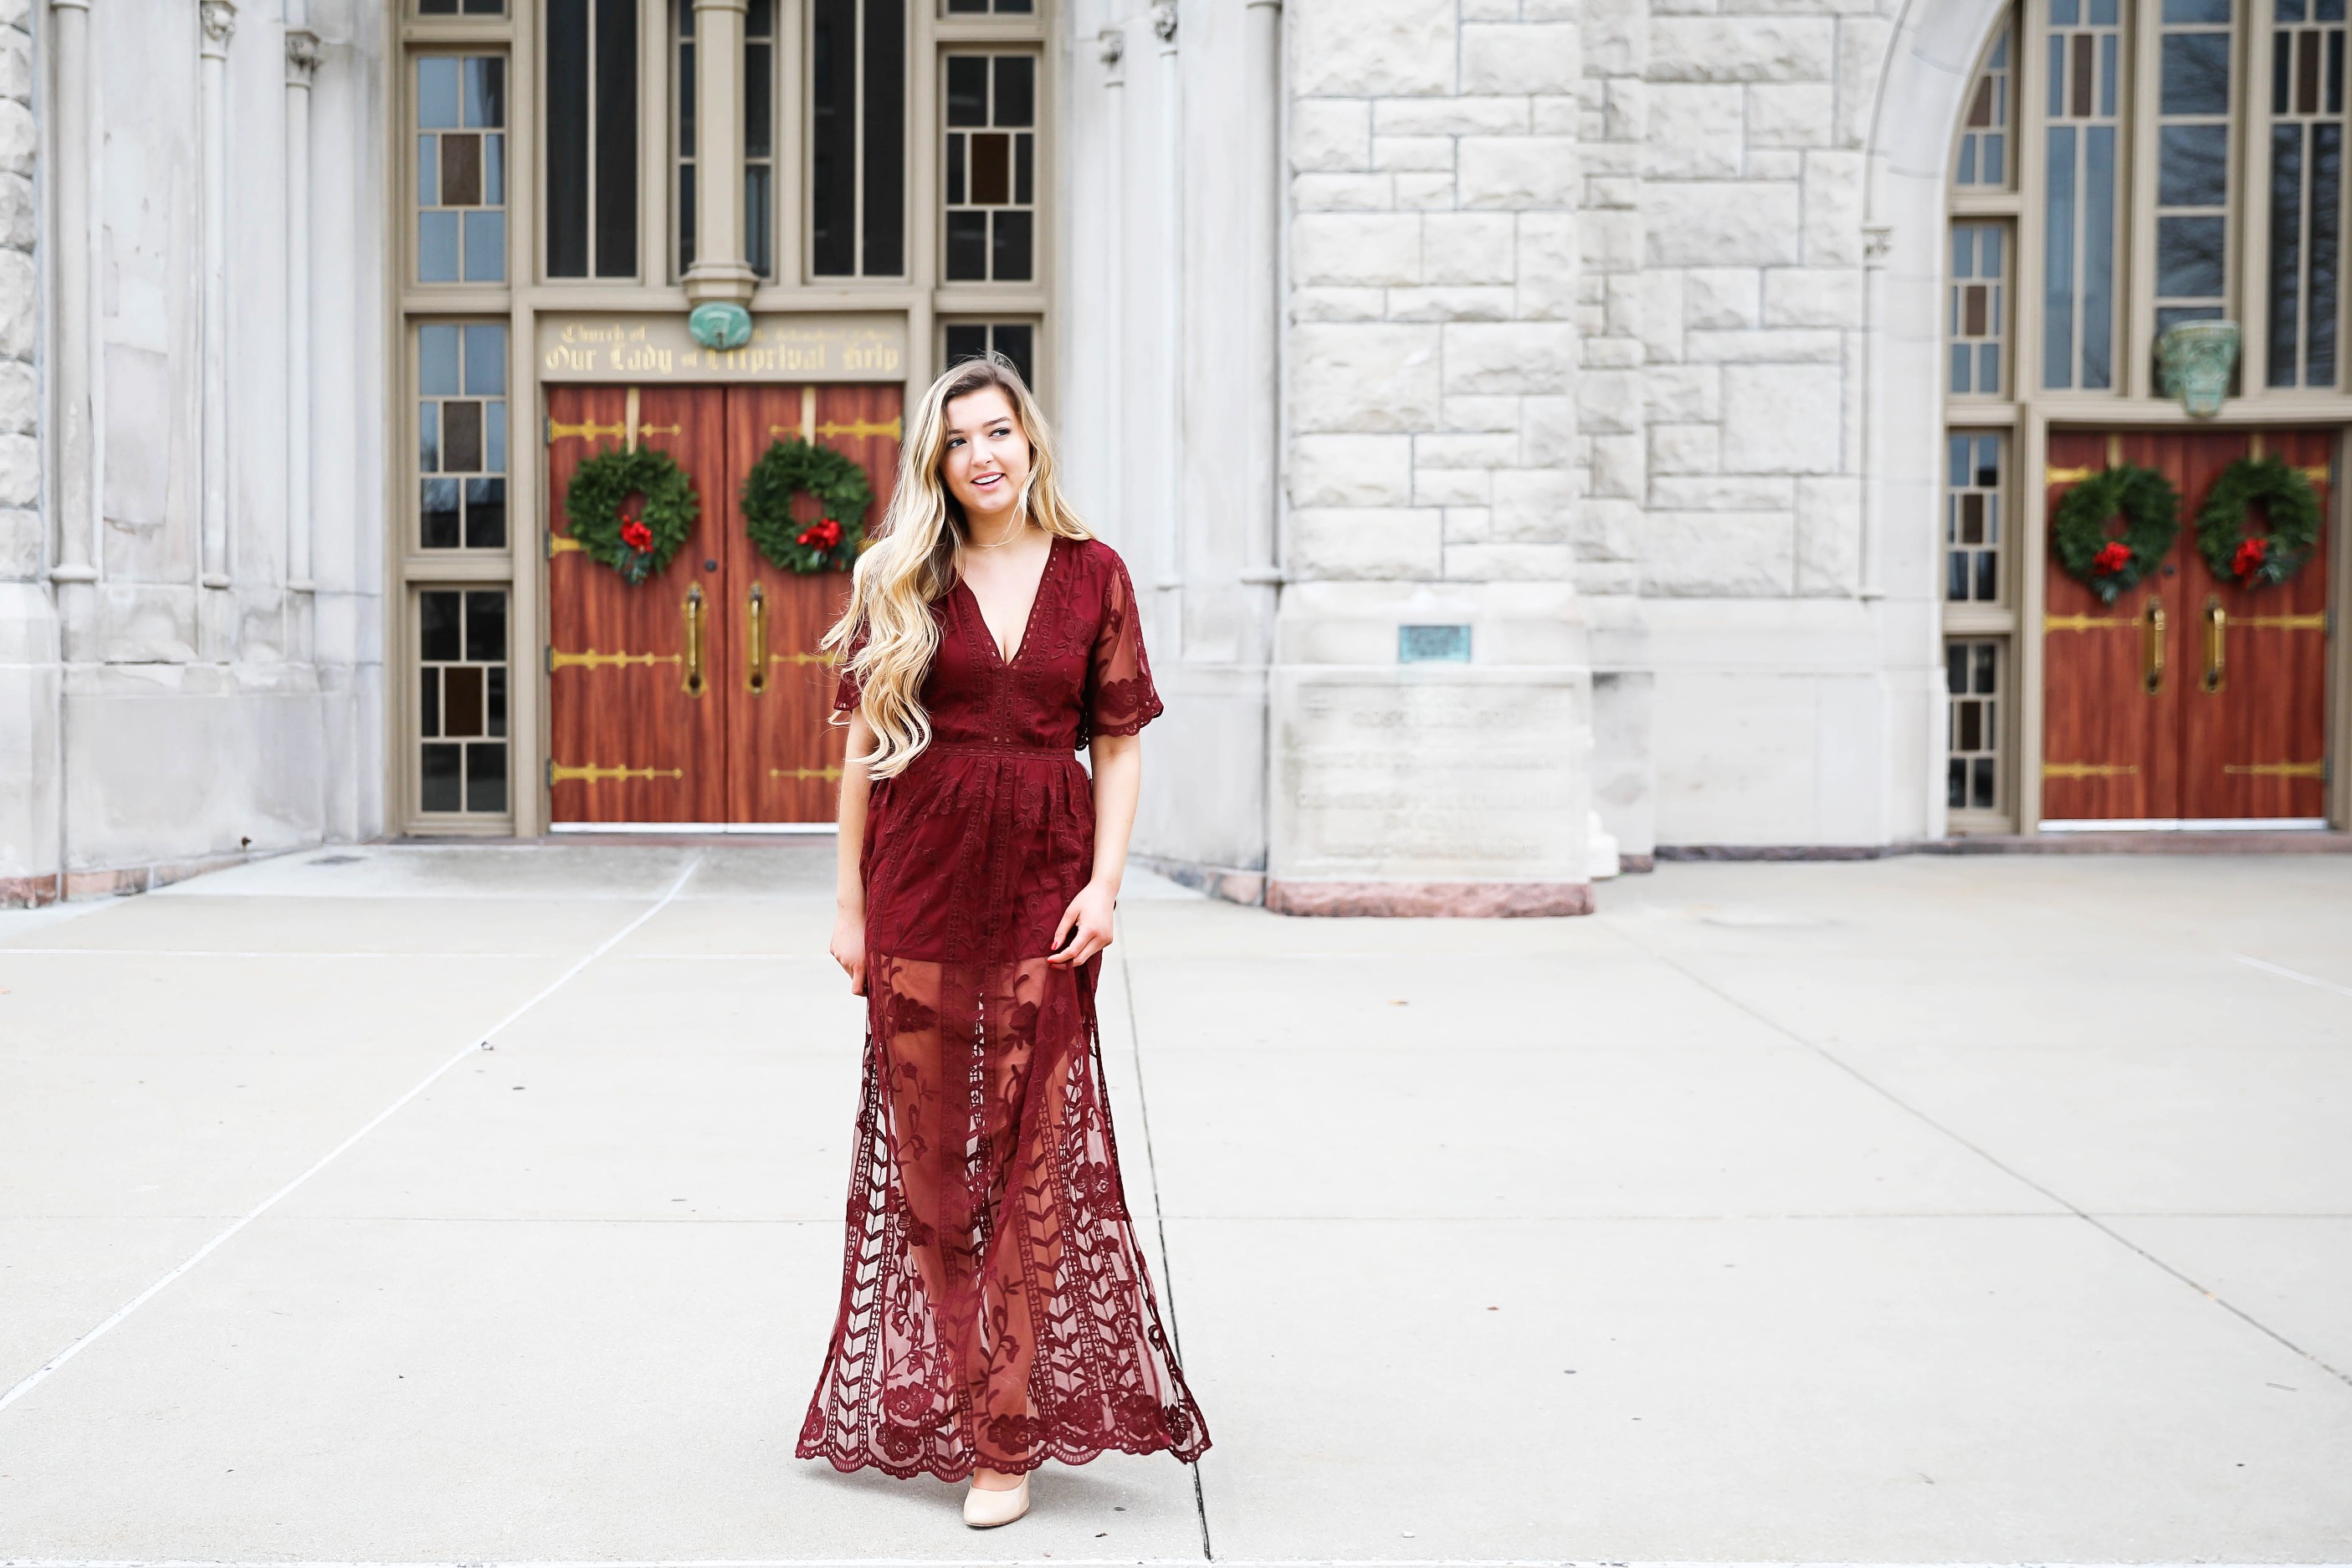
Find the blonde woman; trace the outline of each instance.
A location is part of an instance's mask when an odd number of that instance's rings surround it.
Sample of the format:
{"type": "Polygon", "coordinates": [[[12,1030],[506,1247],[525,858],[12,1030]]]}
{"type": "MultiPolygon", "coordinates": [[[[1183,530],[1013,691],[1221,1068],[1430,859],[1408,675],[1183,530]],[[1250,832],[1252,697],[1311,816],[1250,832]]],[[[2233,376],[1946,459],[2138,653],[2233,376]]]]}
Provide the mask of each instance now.
{"type": "Polygon", "coordinates": [[[1092,537],[1059,495],[1048,429],[1013,366],[996,355],[958,365],[932,385],[915,412],[886,527],[857,563],[849,609],[824,640],[845,658],[836,709],[848,715],[833,953],[868,1007],[840,1314],[797,1451],[836,1466],[972,1481],[962,1515],[976,1529],[1013,1522],[1029,1509],[1028,1474],[1049,1458],[1080,1464],[1111,1449],[1197,1458],[1210,1439],[1164,1332],[1120,1180],[1100,1063],[1094,999],[1140,787],[1139,730],[1158,714],[1130,579],[1117,553],[1092,537]],[[1091,746],[1092,779],[1074,753],[1091,746]]]}

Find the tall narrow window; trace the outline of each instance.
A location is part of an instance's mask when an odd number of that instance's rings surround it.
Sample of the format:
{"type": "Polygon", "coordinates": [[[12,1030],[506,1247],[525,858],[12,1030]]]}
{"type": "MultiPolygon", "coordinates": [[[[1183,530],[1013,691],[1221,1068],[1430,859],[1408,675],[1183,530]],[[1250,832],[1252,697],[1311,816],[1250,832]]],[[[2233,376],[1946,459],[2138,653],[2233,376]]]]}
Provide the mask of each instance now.
{"type": "Polygon", "coordinates": [[[2270,31],[2270,132],[2267,382],[2273,387],[2333,387],[2336,382],[2339,247],[2341,229],[2346,0],[2272,0],[2274,26],[2270,31]]]}
{"type": "Polygon", "coordinates": [[[677,272],[682,275],[696,260],[697,81],[694,0],[676,0],[672,95],[676,117],[675,142],[677,164],[677,272]]]}
{"type": "Polygon", "coordinates": [[[417,0],[416,11],[419,16],[454,16],[458,15],[496,16],[505,15],[506,0],[417,0]]]}
{"type": "Polygon", "coordinates": [[[905,273],[906,22],[904,0],[813,0],[811,33],[811,268],[819,276],[896,277],[905,273]]]}
{"type": "Polygon", "coordinates": [[[2046,39],[2048,119],[2044,203],[2043,384],[2051,388],[2104,389],[2113,386],[2121,73],[2119,0],[2048,0],[2050,25],[2046,39]]]}
{"type": "Polygon", "coordinates": [[[944,12],[949,16],[982,15],[1028,15],[1033,13],[1033,0],[945,0],[944,12]]]}
{"type": "Polygon", "coordinates": [[[1948,469],[1946,489],[1947,602],[1996,604],[2000,598],[2000,557],[2001,540],[2000,491],[2002,436],[1992,432],[1953,432],[1948,436],[1948,469]]]}
{"type": "Polygon", "coordinates": [[[774,199],[776,0],[748,0],[744,58],[744,239],[747,262],[756,275],[767,279],[774,277],[775,222],[774,199]]]}
{"type": "Polygon", "coordinates": [[[944,276],[949,281],[1029,281],[1034,277],[1036,58],[1024,54],[953,54],[945,58],[945,238],[944,276]]]}
{"type": "Polygon", "coordinates": [[[635,0],[547,0],[545,38],[547,176],[544,195],[547,273],[552,278],[625,278],[635,275],[637,206],[637,11],[635,0]]]}
{"type": "Polygon", "coordinates": [[[2155,326],[2158,333],[2181,321],[2221,319],[2225,313],[2228,275],[2231,17],[2232,0],[2166,0],[2162,12],[2158,113],[2155,326]]]}
{"type": "Polygon", "coordinates": [[[1034,348],[1035,328],[1029,322],[950,322],[944,327],[945,364],[950,366],[995,352],[1011,362],[1027,384],[1035,389],[1034,348]]]}
{"type": "Polygon", "coordinates": [[[506,501],[508,440],[506,386],[508,329],[504,323],[425,324],[416,331],[420,483],[417,543],[424,550],[505,548],[508,537],[506,501]]]}
{"type": "Polygon", "coordinates": [[[2008,332],[2007,227],[2000,223],[1954,223],[1951,227],[1952,258],[1948,328],[1949,362],[1948,389],[1951,394],[1998,396],[2004,391],[2003,351],[2008,332]]]}
{"type": "Polygon", "coordinates": [[[1948,718],[1948,805],[1954,810],[2000,810],[1998,710],[2001,648],[1999,642],[1991,639],[1951,639],[1946,643],[1948,718]]]}
{"type": "Polygon", "coordinates": [[[415,60],[416,190],[416,279],[424,283],[499,283],[506,278],[505,59],[495,56],[428,56],[415,60]]]}
{"type": "Polygon", "coordinates": [[[2005,25],[1991,47],[1970,88],[1962,118],[1963,130],[1957,155],[1954,183],[1959,188],[2007,189],[2010,179],[2011,93],[2012,78],[2009,30],[2005,25]]]}
{"type": "Polygon", "coordinates": [[[419,641],[419,807],[429,813],[500,814],[508,810],[509,699],[508,593],[504,588],[427,589],[417,594],[419,641]]]}

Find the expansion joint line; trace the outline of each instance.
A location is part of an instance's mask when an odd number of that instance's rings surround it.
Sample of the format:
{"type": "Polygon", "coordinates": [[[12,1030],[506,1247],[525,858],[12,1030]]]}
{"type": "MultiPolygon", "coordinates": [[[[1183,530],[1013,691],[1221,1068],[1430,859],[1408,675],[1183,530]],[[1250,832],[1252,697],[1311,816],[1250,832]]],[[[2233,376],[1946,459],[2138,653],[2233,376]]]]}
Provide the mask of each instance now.
{"type": "MultiPolygon", "coordinates": [[[[1125,943],[1117,943],[1117,955],[1129,1018],[1131,1061],[1135,1079],[1147,1168],[1151,1177],[1154,1216],[1160,1260],[1161,1289],[1166,1300],[1167,1326],[1172,1348],[1181,1363],[1182,1353],[1172,1263],[1166,1235],[1164,1212],[1144,1080],[1140,1045],[1140,1032],[1132,971],[1127,961],[1125,943]]],[[[1197,1459],[1186,1467],[1192,1473],[1203,1560],[1214,1561],[1202,1473],[1197,1459]]],[[[1119,918],[1116,935],[1125,936],[1125,921],[1119,918]]]]}
{"type": "Polygon", "coordinates": [[[300,1173],[250,1209],[103,1321],[0,1395],[0,1411],[16,1403],[203,1260],[341,1156],[458,1065],[488,1047],[492,1040],[571,982],[674,901],[699,868],[704,854],[698,850],[657,901],[620,928],[559,976],[486,1030],[468,1037],[467,1044],[300,1173]]]}
{"type": "MultiPolygon", "coordinates": [[[[2100,1218],[1907,1100],[1827,1047],[1783,1024],[1702,975],[1675,957],[1629,937],[1646,952],[1776,1033],[1811,1051],[1885,1100],[2089,1226],[2333,1378],[2352,1384],[2352,1375],[2270,1326],[2100,1218]]],[[[2334,991],[2342,988],[2240,955],[2241,961],[2334,991]]]]}

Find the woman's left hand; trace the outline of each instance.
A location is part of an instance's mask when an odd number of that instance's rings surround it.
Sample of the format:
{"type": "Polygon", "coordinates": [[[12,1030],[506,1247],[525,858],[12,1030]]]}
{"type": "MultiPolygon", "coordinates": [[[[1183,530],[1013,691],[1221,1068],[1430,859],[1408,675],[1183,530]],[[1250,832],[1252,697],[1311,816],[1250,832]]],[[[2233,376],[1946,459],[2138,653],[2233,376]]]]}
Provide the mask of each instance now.
{"type": "Polygon", "coordinates": [[[1083,964],[1112,943],[1116,893],[1105,884],[1091,882],[1070,902],[1056,928],[1054,951],[1047,962],[1064,968],[1083,964]]]}

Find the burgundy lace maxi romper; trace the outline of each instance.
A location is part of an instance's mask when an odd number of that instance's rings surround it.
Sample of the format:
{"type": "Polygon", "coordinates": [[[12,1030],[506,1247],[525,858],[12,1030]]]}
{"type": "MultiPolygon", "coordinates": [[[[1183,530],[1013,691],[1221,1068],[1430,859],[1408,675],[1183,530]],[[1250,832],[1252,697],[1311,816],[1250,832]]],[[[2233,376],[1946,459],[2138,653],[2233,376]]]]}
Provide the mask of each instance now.
{"type": "MultiPolygon", "coordinates": [[[[838,1468],[962,1479],[976,1467],[1025,1473],[1050,1458],[1079,1464],[1110,1449],[1196,1458],[1210,1439],[1163,1329],[1123,1192],[1102,1073],[1094,1001],[1098,959],[1074,972],[1047,964],[1057,921],[1091,876],[1094,819],[1090,780],[1074,755],[1094,735],[1133,734],[1160,713],[1125,565],[1107,544],[1055,538],[1014,659],[1002,659],[973,596],[961,582],[932,606],[941,642],[920,693],[935,738],[902,773],[873,785],[860,861],[866,900],[868,1033],[849,1194],[843,1290],[834,1338],[797,1447],[838,1468]]],[[[858,693],[845,679],[835,706],[853,710],[858,693]]]]}

